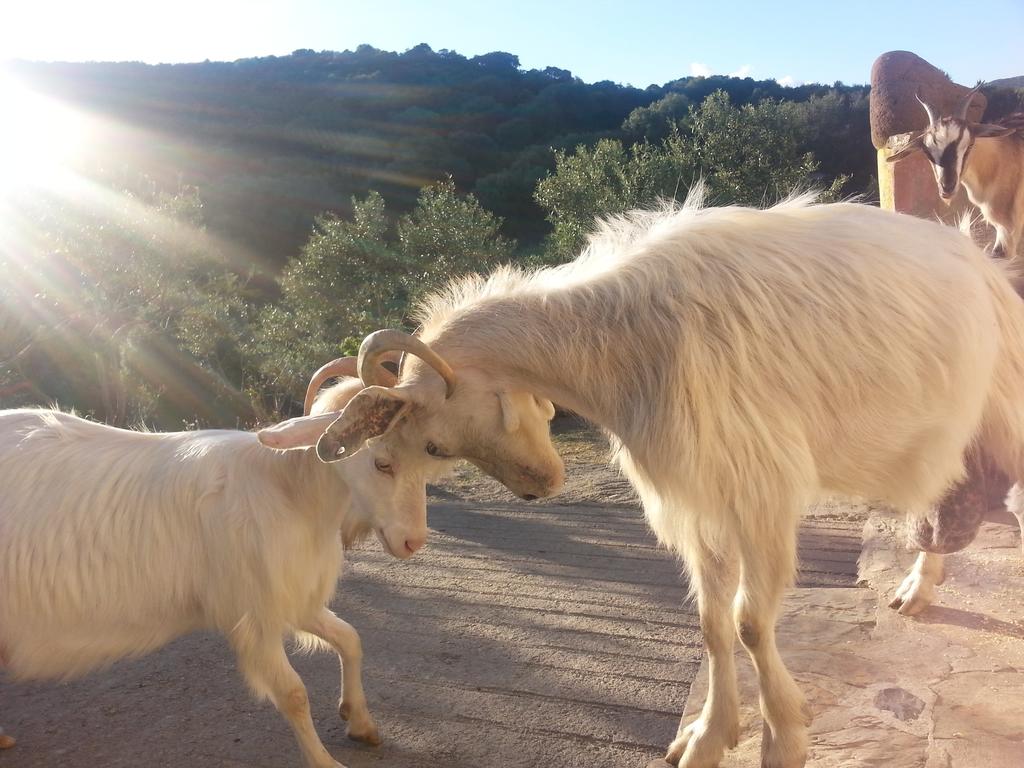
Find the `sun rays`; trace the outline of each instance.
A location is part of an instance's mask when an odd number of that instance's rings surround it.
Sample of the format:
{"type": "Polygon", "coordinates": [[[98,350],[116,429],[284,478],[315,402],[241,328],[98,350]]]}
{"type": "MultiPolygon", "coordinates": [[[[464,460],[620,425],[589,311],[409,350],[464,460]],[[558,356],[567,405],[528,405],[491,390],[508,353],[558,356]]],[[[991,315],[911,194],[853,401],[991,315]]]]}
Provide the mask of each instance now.
{"type": "Polygon", "coordinates": [[[208,421],[251,412],[247,397],[208,353],[189,351],[202,340],[238,337],[229,317],[236,298],[219,285],[232,286],[233,275],[246,273],[239,253],[205,231],[200,220],[201,204],[190,187],[165,191],[138,169],[133,176],[126,168],[162,140],[156,133],[91,113],[32,90],[0,68],[0,99],[5,115],[0,131],[0,342],[0,408],[52,399],[120,424],[156,416],[156,409],[208,421]]]}
{"type": "Polygon", "coordinates": [[[26,188],[41,187],[51,188],[60,184],[69,166],[78,160],[87,143],[92,127],[91,121],[78,111],[56,100],[35,92],[13,77],[0,71],[0,107],[5,115],[0,125],[0,193],[18,193],[26,188]]]}

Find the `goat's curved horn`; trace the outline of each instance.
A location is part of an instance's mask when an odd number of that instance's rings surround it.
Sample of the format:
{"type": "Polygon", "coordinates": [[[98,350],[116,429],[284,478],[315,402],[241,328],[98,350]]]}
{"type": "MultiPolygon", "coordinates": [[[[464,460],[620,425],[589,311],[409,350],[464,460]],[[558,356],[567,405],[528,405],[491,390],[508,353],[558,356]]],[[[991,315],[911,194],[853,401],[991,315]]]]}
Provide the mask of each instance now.
{"type": "Polygon", "coordinates": [[[309,415],[318,391],[325,381],[331,378],[340,377],[358,377],[357,358],[350,356],[336,359],[324,365],[313,374],[307,388],[304,403],[304,415],[309,415]]]}
{"type": "Polygon", "coordinates": [[[982,87],[983,83],[979,83],[976,87],[969,91],[963,99],[957,110],[957,116],[961,121],[966,121],[968,111],[975,95],[979,92],[982,87]]]}
{"type": "MultiPolygon", "coordinates": [[[[311,379],[306,392],[304,403],[304,415],[309,415],[317,394],[323,383],[329,379],[338,377],[359,378],[358,367],[358,358],[354,356],[349,356],[334,360],[326,364],[316,371],[311,379]]],[[[382,369],[379,376],[379,380],[382,385],[393,388],[397,383],[398,361],[398,355],[391,356],[385,353],[385,359],[379,361],[382,369]]]]}
{"type": "Polygon", "coordinates": [[[921,97],[920,88],[918,88],[915,94],[916,99],[926,111],[930,125],[934,125],[936,122],[935,110],[921,97]]]}
{"type": "Polygon", "coordinates": [[[390,351],[400,351],[412,354],[420,358],[434,369],[444,379],[446,386],[446,397],[451,397],[455,387],[455,374],[449,365],[425,343],[411,335],[395,330],[379,330],[367,336],[363,341],[359,350],[358,365],[359,376],[367,387],[380,383],[380,357],[390,351]]]}

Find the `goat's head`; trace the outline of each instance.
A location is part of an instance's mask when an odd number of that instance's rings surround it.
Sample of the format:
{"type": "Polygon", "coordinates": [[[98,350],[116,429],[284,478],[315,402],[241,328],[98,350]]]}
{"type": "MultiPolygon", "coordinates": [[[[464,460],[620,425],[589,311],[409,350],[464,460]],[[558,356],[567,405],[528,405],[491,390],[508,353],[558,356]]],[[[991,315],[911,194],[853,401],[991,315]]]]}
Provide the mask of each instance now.
{"type": "Polygon", "coordinates": [[[463,366],[457,372],[431,348],[419,339],[398,331],[377,331],[364,340],[359,353],[359,374],[366,385],[386,383],[379,361],[386,355],[399,351],[415,356],[402,372],[402,381],[389,393],[404,400],[408,408],[398,432],[427,456],[439,458],[465,458],[501,482],[519,497],[529,500],[552,495],[559,491],[564,479],[564,465],[551,443],[549,424],[555,413],[552,403],[525,390],[509,389],[498,385],[486,371],[463,366]]]}
{"type": "Polygon", "coordinates": [[[976,140],[980,138],[997,138],[1011,133],[1014,129],[995,124],[969,122],[966,116],[974,96],[981,89],[980,84],[966,95],[952,114],[944,115],[921,97],[920,91],[915,96],[928,115],[928,125],[923,131],[912,138],[907,145],[887,158],[887,162],[897,162],[918,151],[923,151],[932,165],[940,196],[948,203],[956,193],[969,154],[976,140]]]}
{"type": "MultiPolygon", "coordinates": [[[[425,543],[427,535],[425,484],[452,468],[454,462],[445,457],[427,454],[419,442],[396,427],[410,417],[414,409],[411,401],[395,390],[380,386],[365,387],[359,379],[346,377],[347,372],[355,373],[355,357],[332,362],[315,373],[307,394],[307,414],[261,430],[257,435],[262,444],[275,449],[314,449],[323,462],[335,463],[350,492],[351,514],[359,519],[346,521],[346,527],[355,526],[374,530],[386,551],[398,558],[409,558],[425,543]],[[325,379],[344,377],[313,403],[312,398],[325,379]]],[[[388,374],[381,368],[381,379],[388,374]]]]}

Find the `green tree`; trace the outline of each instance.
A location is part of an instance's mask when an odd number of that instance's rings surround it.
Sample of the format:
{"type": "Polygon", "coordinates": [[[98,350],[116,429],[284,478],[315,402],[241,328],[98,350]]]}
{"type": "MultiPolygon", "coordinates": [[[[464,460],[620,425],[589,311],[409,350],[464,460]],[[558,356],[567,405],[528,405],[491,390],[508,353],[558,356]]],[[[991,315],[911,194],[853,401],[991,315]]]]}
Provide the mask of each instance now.
{"type": "Polygon", "coordinates": [[[622,124],[623,131],[634,140],[658,141],[668,137],[681,120],[688,115],[691,104],[691,100],[679,92],[671,92],[661,99],[648,106],[635,108],[622,124]]]}
{"type": "Polygon", "coordinates": [[[592,230],[596,218],[652,204],[659,198],[673,198],[681,188],[684,192],[695,174],[691,158],[677,132],[658,145],[644,142],[626,148],[620,140],[603,139],[592,148],[579,145],[574,153],[557,151],[555,155],[556,168],[554,172],[538,184],[535,197],[539,204],[548,211],[548,219],[553,227],[547,249],[551,260],[563,261],[573,257],[583,245],[587,233],[592,230]]]}
{"type": "Polygon", "coordinates": [[[371,191],[365,198],[352,200],[352,218],[347,220],[329,212],[318,216],[309,239],[298,257],[291,260],[280,277],[281,297],[279,302],[268,306],[261,312],[258,346],[267,386],[273,399],[272,408],[280,411],[289,399],[300,396],[311,373],[325,362],[344,353],[346,339],[359,338],[375,328],[399,323],[403,315],[406,297],[403,280],[410,267],[391,241],[383,197],[371,191]]]}
{"type": "Polygon", "coordinates": [[[451,178],[422,189],[414,210],[400,219],[397,226],[398,247],[409,269],[403,280],[407,296],[413,299],[461,275],[488,271],[497,265],[512,259],[516,243],[500,234],[501,220],[482,207],[473,195],[459,195],[451,178]]]}
{"type": "Polygon", "coordinates": [[[289,408],[289,401],[300,399],[311,373],[323,363],[340,355],[354,354],[362,337],[377,328],[399,326],[404,322],[412,299],[463,273],[488,269],[511,258],[515,243],[499,235],[501,221],[482,208],[473,196],[459,196],[451,179],[422,189],[413,212],[399,218],[396,227],[390,227],[383,198],[373,191],[363,200],[354,200],[351,220],[325,213],[318,217],[312,235],[299,256],[288,264],[280,279],[281,299],[261,312],[258,345],[271,408],[279,411],[289,408]]]}
{"type": "MultiPolygon", "coordinates": [[[[716,91],[688,116],[685,122],[695,164],[705,179],[713,202],[758,205],[773,202],[796,190],[812,185],[819,166],[812,153],[804,149],[807,139],[806,124],[802,119],[800,108],[795,103],[765,99],[755,104],[733,105],[725,91],[716,91]]],[[[830,183],[826,193],[836,194],[847,178],[839,177],[830,183]]]]}
{"type": "Polygon", "coordinates": [[[250,317],[245,282],[230,270],[202,228],[202,204],[195,190],[184,189],[173,195],[157,195],[154,200],[108,191],[77,201],[54,194],[26,195],[17,207],[24,232],[16,247],[0,247],[0,269],[6,277],[0,286],[0,405],[59,401],[118,425],[142,421],[176,427],[184,422],[230,424],[253,418],[253,409],[246,391],[251,368],[244,347],[250,317]]]}
{"type": "MultiPolygon", "coordinates": [[[[822,185],[814,155],[802,149],[807,141],[805,113],[796,104],[767,99],[734,107],[726,93],[719,91],[710,95],[698,108],[690,107],[687,117],[676,124],[665,138],[657,142],[642,141],[628,147],[618,140],[604,139],[591,148],[580,145],[574,153],[555,151],[556,170],[538,184],[535,196],[553,227],[546,249],[548,261],[565,261],[579,252],[596,218],[656,204],[659,199],[682,199],[695,179],[703,178],[713,204],[739,203],[753,205],[774,201],[797,189],[822,185]]],[[[843,175],[827,183],[826,196],[835,195],[847,179],[843,175]]]]}

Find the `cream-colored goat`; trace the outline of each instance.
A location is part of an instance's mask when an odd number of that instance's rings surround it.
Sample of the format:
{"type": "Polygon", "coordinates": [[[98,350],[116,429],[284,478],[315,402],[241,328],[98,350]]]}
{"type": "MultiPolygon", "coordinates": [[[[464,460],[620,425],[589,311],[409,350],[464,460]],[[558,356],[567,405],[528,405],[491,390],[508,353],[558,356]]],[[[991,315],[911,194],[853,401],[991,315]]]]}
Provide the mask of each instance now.
{"type": "Polygon", "coordinates": [[[374,531],[389,554],[408,558],[424,543],[427,534],[425,483],[449,466],[396,437],[382,436],[401,415],[376,390],[348,382],[312,414],[254,433],[216,430],[172,433],[144,433],[111,428],[61,412],[42,410],[0,411],[0,666],[20,679],[68,678],[156,649],[178,636],[201,628],[222,632],[234,650],[244,677],[258,695],[269,697],[290,723],[309,767],[340,768],[316,736],[305,687],[285,656],[283,637],[290,634],[335,648],[343,663],[341,711],[352,737],[377,744],[379,737],[361,685],[361,643],[355,630],[327,609],[342,566],[343,545],[374,531]],[[313,448],[329,425],[344,433],[344,462],[324,464],[313,448]]]}

